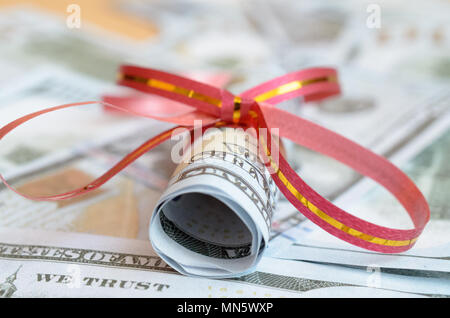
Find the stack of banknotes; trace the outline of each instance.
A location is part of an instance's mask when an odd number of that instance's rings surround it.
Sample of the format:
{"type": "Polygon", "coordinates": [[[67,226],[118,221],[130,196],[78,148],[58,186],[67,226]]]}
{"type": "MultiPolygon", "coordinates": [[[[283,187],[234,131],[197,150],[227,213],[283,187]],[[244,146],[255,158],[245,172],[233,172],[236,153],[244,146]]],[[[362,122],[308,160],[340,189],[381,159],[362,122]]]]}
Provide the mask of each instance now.
{"type": "MultiPolygon", "coordinates": [[[[402,254],[380,254],[343,243],[306,219],[281,196],[267,171],[258,158],[254,136],[242,131],[218,128],[187,144],[179,160],[173,160],[174,140],[163,144],[147,153],[98,190],[79,198],[57,202],[35,202],[22,198],[4,187],[0,187],[0,297],[450,297],[450,206],[447,199],[450,188],[450,111],[449,32],[447,21],[448,4],[437,1],[405,6],[399,1],[381,2],[381,29],[371,28],[365,23],[371,11],[358,1],[347,0],[332,5],[327,1],[304,2],[300,1],[136,1],[122,1],[90,7],[103,19],[82,18],[82,28],[68,28],[66,7],[39,5],[0,6],[0,127],[24,114],[50,106],[79,101],[100,100],[103,94],[120,92],[113,82],[118,65],[127,62],[180,73],[238,92],[279,75],[308,66],[325,65],[336,66],[343,89],[342,96],[311,105],[294,101],[280,106],[335,131],[388,158],[412,178],[429,202],[432,218],[414,248],[402,254]],[[127,27],[114,28],[118,15],[127,27]],[[436,18],[423,20],[423,11],[436,18]]],[[[31,122],[0,142],[0,172],[20,190],[29,194],[62,192],[85,184],[149,138],[169,125],[107,112],[100,106],[60,113],[31,122]]],[[[382,188],[335,161],[285,141],[286,155],[300,176],[318,192],[351,213],[383,226],[409,228],[407,213],[382,188]]],[[[82,13],[85,1],[78,1],[82,13]]]]}

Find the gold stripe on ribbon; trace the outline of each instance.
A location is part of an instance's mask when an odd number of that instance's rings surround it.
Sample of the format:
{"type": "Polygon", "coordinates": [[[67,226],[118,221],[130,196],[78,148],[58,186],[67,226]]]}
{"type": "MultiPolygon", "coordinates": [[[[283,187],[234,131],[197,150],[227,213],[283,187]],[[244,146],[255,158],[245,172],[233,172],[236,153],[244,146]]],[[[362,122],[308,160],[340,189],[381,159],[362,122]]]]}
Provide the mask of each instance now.
{"type": "Polygon", "coordinates": [[[241,104],[242,100],[241,97],[237,96],[235,97],[234,98],[234,102],[233,119],[233,123],[238,123],[240,119],[241,111],[240,113],[241,108],[241,104]]]}
{"type": "Polygon", "coordinates": [[[255,111],[251,110],[250,109],[248,113],[252,118],[256,119],[258,116],[258,115],[255,111]]]}
{"type": "Polygon", "coordinates": [[[380,245],[391,246],[405,246],[413,244],[418,238],[416,238],[409,240],[400,240],[402,241],[384,239],[363,233],[355,229],[349,227],[330,216],[321,210],[308,200],[290,183],[274,161],[271,159],[270,152],[267,147],[263,138],[260,136],[260,141],[263,146],[266,153],[270,161],[271,166],[276,172],[277,177],[294,196],[301,203],[309,210],[321,219],[336,228],[348,234],[368,242],[380,245]]]}
{"type": "Polygon", "coordinates": [[[121,78],[127,80],[133,81],[139,83],[144,84],[150,87],[177,94],[182,95],[186,97],[198,100],[213,105],[217,107],[222,107],[222,100],[214,98],[182,87],[176,86],[170,83],[150,78],[146,78],[132,75],[123,74],[121,78]]]}
{"type": "Polygon", "coordinates": [[[337,80],[336,76],[330,76],[326,77],[322,77],[301,81],[295,81],[284,84],[276,88],[261,94],[255,97],[255,101],[259,102],[263,102],[277,96],[292,92],[308,85],[316,83],[325,82],[336,82],[337,80]]]}

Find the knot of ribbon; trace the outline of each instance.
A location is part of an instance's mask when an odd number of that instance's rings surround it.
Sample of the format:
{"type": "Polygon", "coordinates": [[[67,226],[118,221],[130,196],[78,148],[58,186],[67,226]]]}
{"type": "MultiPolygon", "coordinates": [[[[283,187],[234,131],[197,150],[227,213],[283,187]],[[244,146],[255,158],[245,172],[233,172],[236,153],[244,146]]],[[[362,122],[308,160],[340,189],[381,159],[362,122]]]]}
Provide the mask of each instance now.
{"type": "Polygon", "coordinates": [[[237,96],[228,91],[172,74],[151,69],[128,65],[120,67],[118,84],[175,101],[163,109],[154,105],[142,105],[142,99],[134,97],[118,97],[106,96],[102,102],[95,101],[66,104],[31,113],[12,122],[0,129],[0,139],[22,123],[46,113],[65,108],[98,103],[139,116],[151,118],[180,125],[151,138],[123,158],[113,167],[98,178],[83,187],[59,195],[38,197],[26,195],[9,185],[0,173],[0,178],[8,188],[27,198],[35,200],[61,200],[71,198],[93,191],[102,185],[142,155],[171,137],[180,126],[193,130],[194,120],[202,120],[204,127],[240,125],[257,128],[278,128],[279,137],[287,138],[297,144],[338,160],[364,175],[373,179],[393,194],[408,213],[414,225],[413,229],[395,229],[377,225],[357,217],[343,210],[324,198],[304,182],[279,151],[270,133],[266,136],[258,135],[260,153],[275,183],[287,199],[306,217],[329,233],[349,243],[370,250],[387,253],[395,253],[407,250],[414,245],[430,217],[429,207],[423,195],[407,175],[384,158],[342,136],[298,116],[275,107],[278,103],[301,96],[305,102],[323,99],[340,93],[336,70],[329,68],[311,68],[281,76],[250,89],[237,96]],[[278,155],[278,160],[273,159],[274,150],[278,155]]]}
{"type": "Polygon", "coordinates": [[[227,90],[221,90],[221,96],[222,104],[220,110],[220,118],[227,122],[231,122],[236,124],[245,122],[243,121],[248,115],[250,108],[257,102],[253,99],[243,98],[239,96],[235,96],[227,90]]]}

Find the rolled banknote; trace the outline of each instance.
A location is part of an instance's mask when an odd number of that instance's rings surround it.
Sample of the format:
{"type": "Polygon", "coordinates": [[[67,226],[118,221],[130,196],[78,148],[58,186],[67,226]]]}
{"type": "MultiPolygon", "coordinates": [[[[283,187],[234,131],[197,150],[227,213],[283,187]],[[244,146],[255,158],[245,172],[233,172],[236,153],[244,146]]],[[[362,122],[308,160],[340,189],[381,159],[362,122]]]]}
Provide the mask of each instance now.
{"type": "Polygon", "coordinates": [[[181,163],[174,172],[167,188],[158,202],[153,213],[149,228],[151,241],[154,249],[166,262],[181,273],[192,276],[223,277],[241,276],[254,270],[268,244],[272,215],[275,208],[278,190],[266,168],[258,157],[257,141],[254,134],[242,129],[226,128],[214,128],[206,131],[201,138],[197,138],[186,150],[181,163]]]}

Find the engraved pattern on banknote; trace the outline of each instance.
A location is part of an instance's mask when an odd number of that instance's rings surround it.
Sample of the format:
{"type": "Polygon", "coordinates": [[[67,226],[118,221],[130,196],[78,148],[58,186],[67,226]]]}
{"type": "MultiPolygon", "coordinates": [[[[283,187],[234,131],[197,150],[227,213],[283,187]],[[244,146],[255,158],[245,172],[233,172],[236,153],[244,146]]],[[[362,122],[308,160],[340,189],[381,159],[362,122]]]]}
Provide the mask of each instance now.
{"type": "MultiPolygon", "coordinates": [[[[241,145],[232,143],[228,143],[224,142],[225,147],[233,154],[239,157],[244,157],[248,163],[249,159],[254,165],[254,170],[250,169],[249,172],[253,178],[253,173],[259,172],[264,182],[263,187],[264,189],[269,188],[274,198],[278,188],[272,178],[268,176],[268,173],[266,174],[263,173],[266,169],[264,165],[261,161],[258,154],[252,152],[247,148],[246,148],[241,145]]],[[[259,145],[251,144],[255,147],[259,147],[259,145]]],[[[246,138],[247,143],[251,141],[246,138]]]]}
{"type": "Polygon", "coordinates": [[[0,283],[0,298],[11,298],[13,295],[17,290],[17,288],[14,282],[17,278],[17,274],[22,267],[22,265],[20,265],[16,270],[16,271],[7,277],[3,283],[0,283]]]}
{"type": "Polygon", "coordinates": [[[436,278],[444,280],[450,280],[450,273],[448,272],[436,271],[430,271],[413,269],[395,268],[382,268],[381,270],[382,272],[387,273],[406,276],[417,277],[436,278]]]}
{"type": "Polygon", "coordinates": [[[279,275],[270,273],[260,272],[259,271],[238,278],[234,278],[231,280],[244,281],[250,283],[267,286],[269,287],[282,288],[298,291],[304,292],[315,289],[322,288],[344,286],[355,286],[349,284],[334,282],[330,282],[310,279],[293,277],[279,275]]]}
{"type": "MultiPolygon", "coordinates": [[[[0,258],[6,259],[25,260],[38,260],[45,261],[94,265],[118,268],[133,268],[141,270],[146,270],[164,272],[172,274],[181,275],[156,256],[140,255],[105,251],[76,248],[69,248],[53,246],[26,245],[18,244],[0,243],[0,258]]],[[[254,285],[265,286],[296,291],[306,291],[314,289],[338,286],[352,286],[347,284],[293,277],[257,271],[251,274],[229,280],[240,281],[254,285]]]]}
{"type": "Polygon", "coordinates": [[[165,216],[163,212],[160,212],[160,219],[161,225],[165,233],[172,239],[179,244],[192,251],[206,256],[223,259],[235,259],[245,257],[251,255],[251,244],[245,244],[241,246],[230,247],[228,246],[219,246],[219,245],[197,239],[187,234],[179,228],[165,216]]]}
{"type": "Polygon", "coordinates": [[[406,168],[407,173],[411,176],[416,183],[420,185],[422,184],[427,186],[426,197],[430,206],[431,219],[436,220],[450,220],[450,207],[447,194],[450,187],[450,165],[448,164],[450,157],[450,130],[449,130],[430,145],[409,163],[406,168]]]}
{"type": "Polygon", "coordinates": [[[14,163],[19,165],[27,163],[37,159],[46,154],[43,150],[36,149],[27,145],[22,144],[15,147],[12,151],[5,155],[5,157],[14,163]]]}
{"type": "Polygon", "coordinates": [[[49,246],[11,244],[5,243],[0,243],[0,258],[19,259],[39,260],[88,264],[92,264],[104,266],[113,266],[125,268],[133,268],[173,273],[176,271],[170,267],[158,256],[152,256],[131,254],[75,248],[69,248],[49,246]]]}
{"type": "MultiPolygon", "coordinates": [[[[450,157],[450,129],[429,145],[410,161],[405,164],[402,168],[421,190],[428,202],[430,209],[431,221],[446,221],[450,220],[450,207],[448,199],[448,191],[450,184],[450,165],[448,164],[450,157]]],[[[355,206],[361,207],[367,209],[376,207],[376,212],[386,217],[391,215],[393,211],[400,211],[399,206],[394,198],[383,196],[381,190],[377,188],[372,188],[363,195],[360,201],[356,202],[355,206]]]]}
{"type": "Polygon", "coordinates": [[[271,220],[273,212],[273,208],[270,204],[270,202],[265,203],[264,201],[254,188],[247,182],[242,178],[231,171],[227,169],[221,167],[209,165],[202,165],[202,166],[190,169],[187,169],[180,173],[175,183],[188,178],[201,175],[213,175],[219,177],[228,181],[233,184],[245,193],[250,200],[254,203],[261,215],[264,219],[266,223],[267,229],[271,230],[270,229],[271,220]]]}
{"type": "Polygon", "coordinates": [[[234,153],[231,154],[223,151],[212,150],[210,151],[206,151],[196,154],[192,156],[190,162],[193,163],[199,160],[206,160],[212,158],[225,161],[225,162],[232,163],[233,165],[242,169],[252,178],[258,183],[265,193],[273,209],[275,209],[276,203],[276,193],[277,189],[274,183],[272,178],[267,178],[262,171],[265,169],[262,165],[260,161],[253,162],[245,157],[240,156],[234,153]]]}

